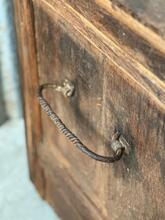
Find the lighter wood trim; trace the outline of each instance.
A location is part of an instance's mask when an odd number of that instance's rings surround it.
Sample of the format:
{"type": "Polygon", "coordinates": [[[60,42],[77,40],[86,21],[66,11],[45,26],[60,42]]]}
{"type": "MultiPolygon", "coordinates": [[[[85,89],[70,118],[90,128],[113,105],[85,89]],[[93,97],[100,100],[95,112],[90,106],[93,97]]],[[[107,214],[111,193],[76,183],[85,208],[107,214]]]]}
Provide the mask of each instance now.
{"type": "Polygon", "coordinates": [[[123,10],[121,9],[116,5],[114,7],[114,4],[109,0],[103,0],[105,1],[99,0],[94,1],[102,8],[107,11],[111,14],[118,20],[122,23],[130,28],[131,30],[139,35],[152,44],[155,48],[159,50],[160,52],[165,53],[165,40],[160,36],[156,33],[141,23],[123,10]]]}
{"type": "Polygon", "coordinates": [[[17,36],[19,49],[19,57],[21,68],[21,73],[23,89],[24,113],[25,118],[26,134],[26,138],[28,155],[28,159],[30,171],[30,176],[32,180],[35,184],[39,191],[42,196],[44,196],[44,186],[43,188],[44,180],[43,171],[39,164],[37,147],[41,139],[42,133],[41,118],[41,114],[39,105],[35,97],[36,89],[38,85],[38,75],[37,62],[35,40],[35,32],[33,22],[33,6],[31,0],[14,0],[13,2],[14,6],[15,20],[17,36]],[[31,107],[31,106],[33,106],[33,111],[31,107]]]}

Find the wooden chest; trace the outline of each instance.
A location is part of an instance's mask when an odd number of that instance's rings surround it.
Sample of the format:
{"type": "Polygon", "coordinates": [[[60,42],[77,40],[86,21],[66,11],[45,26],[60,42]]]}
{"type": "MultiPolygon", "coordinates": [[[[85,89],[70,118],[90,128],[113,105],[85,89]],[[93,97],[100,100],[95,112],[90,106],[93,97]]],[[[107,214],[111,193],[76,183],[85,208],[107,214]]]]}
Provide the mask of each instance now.
{"type": "Polygon", "coordinates": [[[19,52],[22,71],[25,116],[27,136],[27,144],[30,173],[31,178],[43,198],[51,204],[62,219],[71,220],[118,220],[165,220],[165,210],[164,206],[165,196],[165,81],[165,0],[159,0],[68,0],[14,0],[15,17],[19,47],[19,52]],[[38,90],[39,101],[42,107],[40,107],[36,93],[37,89],[44,83],[49,83],[54,89],[47,89],[43,94],[38,90]],[[66,125],[61,124],[60,118],[66,125]],[[50,118],[43,110],[48,113],[50,118]]]}

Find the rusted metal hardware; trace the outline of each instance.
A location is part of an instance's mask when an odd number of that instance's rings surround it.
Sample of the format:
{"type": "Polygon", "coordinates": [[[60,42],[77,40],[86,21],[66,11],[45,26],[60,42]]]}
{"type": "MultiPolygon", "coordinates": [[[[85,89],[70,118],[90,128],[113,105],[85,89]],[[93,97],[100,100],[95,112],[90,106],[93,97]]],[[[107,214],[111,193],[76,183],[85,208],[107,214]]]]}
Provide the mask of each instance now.
{"type": "Polygon", "coordinates": [[[73,83],[67,79],[65,79],[62,85],[63,86],[61,86],[56,83],[46,83],[42,85],[38,88],[37,94],[38,98],[39,96],[42,97],[43,97],[42,94],[42,90],[50,88],[50,89],[54,89],[54,90],[62,93],[65,97],[69,97],[73,95],[75,88],[73,83]]]}
{"type": "Polygon", "coordinates": [[[75,88],[73,83],[67,79],[66,79],[63,84],[64,85],[60,86],[56,83],[48,83],[40,85],[37,90],[37,96],[42,109],[46,112],[49,117],[61,132],[80,150],[87,155],[95,160],[107,163],[112,163],[119,160],[126,151],[128,154],[128,144],[122,135],[117,132],[116,132],[112,138],[112,140],[111,147],[114,153],[113,156],[105,156],[99,155],[92,151],[82,143],[78,137],[68,129],[62,121],[58,116],[53,110],[52,108],[43,96],[43,90],[46,89],[50,88],[62,93],[64,96],[69,97],[73,95],[75,88]]]}

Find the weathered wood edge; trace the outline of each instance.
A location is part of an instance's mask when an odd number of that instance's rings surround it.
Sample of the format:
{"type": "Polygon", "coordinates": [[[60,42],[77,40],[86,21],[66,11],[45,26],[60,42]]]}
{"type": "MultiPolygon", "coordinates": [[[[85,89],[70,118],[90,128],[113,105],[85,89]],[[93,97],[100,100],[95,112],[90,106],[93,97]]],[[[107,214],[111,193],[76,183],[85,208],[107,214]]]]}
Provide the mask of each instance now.
{"type": "Polygon", "coordinates": [[[159,35],[151,29],[136,19],[126,12],[116,4],[115,6],[114,3],[110,0],[103,0],[105,1],[100,0],[96,0],[96,3],[105,10],[110,13],[117,19],[118,19],[124,24],[127,26],[133,31],[139,35],[152,44],[155,48],[159,50],[160,52],[165,53],[165,40],[159,35]]]}
{"type": "Polygon", "coordinates": [[[38,77],[37,62],[35,44],[35,32],[33,22],[33,6],[31,0],[14,0],[13,2],[15,19],[15,23],[17,35],[19,57],[21,69],[22,82],[23,88],[24,113],[26,132],[26,138],[28,155],[28,159],[30,171],[30,178],[35,184],[41,195],[44,197],[44,183],[45,185],[44,175],[43,171],[39,163],[38,158],[37,148],[39,144],[42,134],[41,118],[40,114],[40,109],[38,104],[37,99],[35,99],[36,88],[38,85],[38,77]]]}
{"type": "Polygon", "coordinates": [[[105,1],[95,1],[91,0],[87,1],[75,0],[65,0],[66,4],[67,3],[94,25],[94,26],[117,44],[122,49],[128,54],[139,62],[156,75],[160,79],[165,83],[165,67],[164,62],[165,58],[165,54],[155,47],[155,45],[159,44],[160,40],[155,38],[150,33],[149,29],[141,24],[138,26],[136,20],[130,19],[131,17],[126,18],[127,14],[122,14],[122,11],[117,10],[115,2],[121,0],[110,0],[115,3],[113,4],[109,11],[110,4],[111,4],[109,0],[106,7],[105,1]],[[146,38],[153,40],[154,45],[148,40],[146,38]],[[132,27],[134,27],[134,31],[132,27]],[[141,32],[141,34],[138,33],[141,32]]]}
{"type": "Polygon", "coordinates": [[[55,20],[61,20],[60,23],[67,29],[76,35],[77,31],[79,38],[86,40],[90,42],[90,44],[95,45],[97,49],[103,53],[106,57],[120,69],[119,73],[121,77],[128,81],[133,87],[146,95],[150,97],[150,101],[156,105],[163,112],[165,112],[165,86],[163,82],[156,76],[152,72],[147,69],[141,64],[135,60],[118,47],[112,40],[108,38],[101,32],[90,22],[86,19],[63,0],[33,0],[35,4],[42,8],[55,20]]]}

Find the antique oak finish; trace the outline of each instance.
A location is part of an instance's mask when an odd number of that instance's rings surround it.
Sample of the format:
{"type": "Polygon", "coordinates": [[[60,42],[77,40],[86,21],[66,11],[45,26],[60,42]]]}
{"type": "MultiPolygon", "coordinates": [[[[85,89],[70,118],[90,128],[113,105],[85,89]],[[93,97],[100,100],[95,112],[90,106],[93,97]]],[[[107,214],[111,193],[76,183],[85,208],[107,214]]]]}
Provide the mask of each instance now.
{"type": "Polygon", "coordinates": [[[31,178],[41,195],[51,204],[62,219],[71,220],[87,219],[92,220],[113,220],[117,219],[126,220],[146,220],[165,219],[165,210],[163,206],[165,199],[165,70],[165,17],[163,9],[165,5],[163,0],[149,1],[101,0],[14,0],[15,16],[19,46],[19,50],[22,72],[28,153],[30,172],[31,178]],[[74,95],[68,98],[58,93],[46,91],[45,96],[53,108],[66,124],[87,146],[91,146],[91,150],[101,155],[109,155],[113,152],[109,147],[113,134],[117,131],[121,132],[130,145],[130,151],[128,155],[124,155],[121,160],[113,164],[106,164],[93,160],[80,152],[60,133],[44,112],[42,113],[37,101],[36,90],[40,84],[57,81],[62,82],[66,78],[74,82],[76,89],[74,95]]]}

